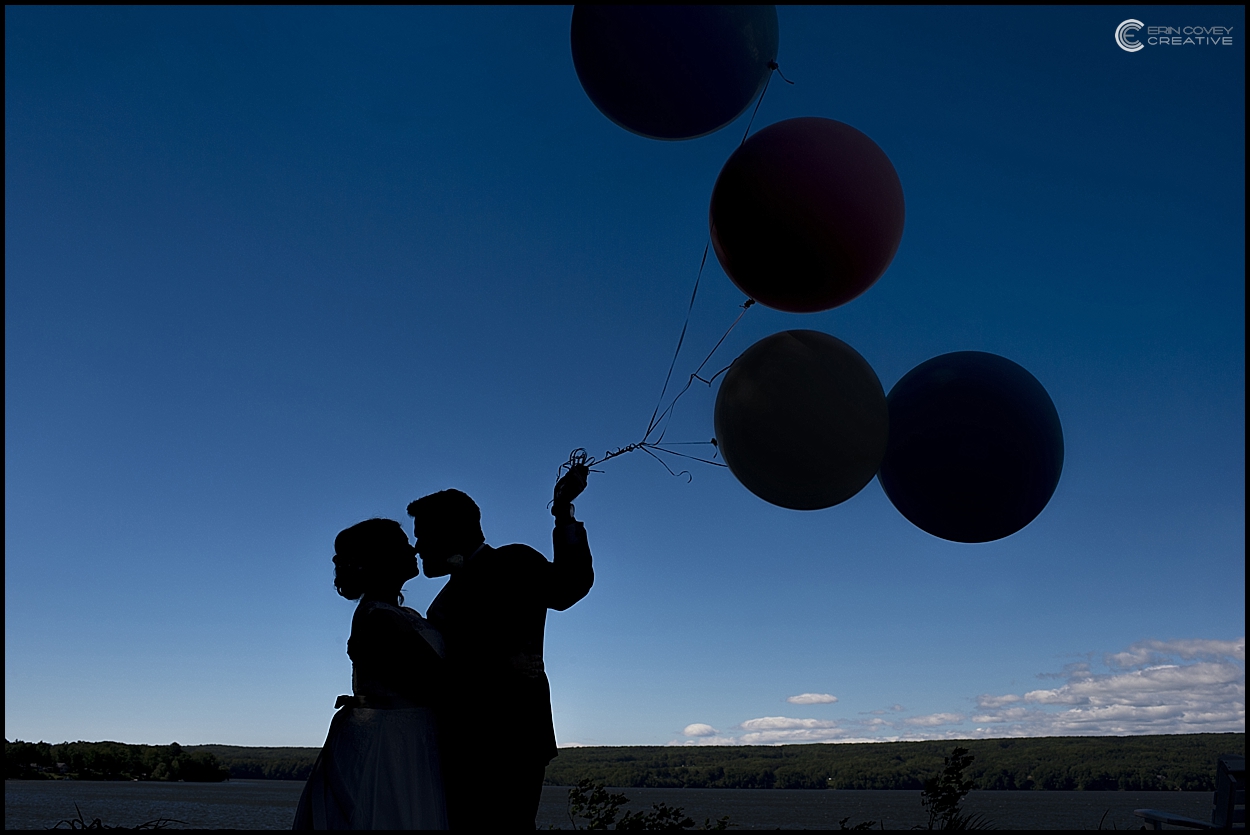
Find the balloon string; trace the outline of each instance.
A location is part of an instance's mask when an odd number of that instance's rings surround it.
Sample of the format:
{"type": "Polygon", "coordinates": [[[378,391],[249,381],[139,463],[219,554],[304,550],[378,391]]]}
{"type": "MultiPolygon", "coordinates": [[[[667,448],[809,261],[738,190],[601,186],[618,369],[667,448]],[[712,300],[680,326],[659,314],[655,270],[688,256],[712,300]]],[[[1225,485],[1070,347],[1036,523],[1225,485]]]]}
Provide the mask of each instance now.
{"type": "MultiPolygon", "coordinates": [[[[583,464],[589,467],[630,452],[641,450],[657,460],[674,476],[686,475],[689,482],[691,476],[688,471],[675,472],[654,452],[660,452],[721,467],[728,466],[721,462],[677,452],[660,446],[677,401],[686,393],[696,379],[709,386],[731,366],[726,366],[706,380],[698,375],[745,314],[757,302],[749,297],[741,306],[741,312],[688,379],[686,385],[673,398],[667,407],[660,411],[685,338],[711,244],[710,235],[703,252],[679,337],[662,389],[642,440],[605,453],[603,457],[596,459],[587,455],[584,449],[578,448],[571,453],[569,461],[560,466],[561,473],[574,464],[583,464]],[[661,431],[655,441],[648,440],[658,427],[661,431]]],[[[745,144],[775,72],[788,84],[794,84],[782,74],[776,61],[769,61],[769,72],[738,147],[745,144]]],[[[716,447],[715,440],[703,442],[677,442],[682,445],[707,444],[716,447]]]]}
{"type": "MultiPolygon", "coordinates": [[[[688,483],[693,477],[688,470],[675,471],[655,453],[660,452],[676,457],[689,459],[724,468],[728,467],[725,463],[679,452],[661,446],[656,443],[638,442],[606,453],[602,458],[596,459],[587,455],[584,449],[579,448],[572,452],[568,461],[561,464],[556,477],[562,476],[567,470],[576,465],[586,466],[591,472],[604,472],[593,467],[625,453],[636,451],[643,451],[659,462],[674,477],[686,475],[688,483]]],[[[702,442],[681,442],[682,445],[698,444],[711,446],[716,449],[715,440],[702,442]]]]}
{"type": "Polygon", "coordinates": [[[705,246],[694,286],[677,344],[662,390],[643,438],[644,443],[654,429],[659,411],[661,406],[688,328],[689,321],[696,298],[698,289],[710,246],[710,236],[708,242],[705,246]]]}
{"type": "MultiPolygon", "coordinates": [[[[756,116],[767,92],[774,71],[780,74],[779,65],[774,61],[770,61],[768,65],[770,71],[752,114],[740,143],[740,147],[745,143],[756,116]]],[[[792,85],[794,83],[787,80],[782,75],[782,78],[792,85]]]]}
{"type": "MultiPolygon", "coordinates": [[[[658,412],[659,403],[642,440],[607,452],[599,459],[588,456],[583,448],[573,450],[568,461],[561,465],[558,476],[574,465],[592,467],[629,452],[641,450],[657,460],[674,476],[686,475],[689,481],[693,476],[686,470],[676,472],[654,453],[660,452],[677,457],[686,458],[715,466],[726,467],[722,462],[678,452],[662,446],[667,424],[677,402],[697,379],[709,386],[733,364],[727,365],[709,378],[702,378],[699,374],[749,309],[756,303],[750,298],[741,305],[741,311],[697,368],[689,377],[686,384],[662,412],[658,412]],[[651,433],[662,426],[660,434],[653,442],[649,440],[651,433]]],[[[684,445],[709,445],[716,449],[716,440],[706,441],[670,442],[667,446],[684,445]]],[[[684,325],[678,345],[679,352],[686,329],[684,325]]],[[[666,389],[673,367],[672,363],[665,384],[666,389]]]]}
{"type": "Polygon", "coordinates": [[[654,429],[664,425],[655,443],[661,443],[667,428],[667,420],[672,414],[677,402],[689,389],[696,379],[710,386],[717,376],[729,367],[724,368],[710,379],[701,378],[699,374],[724,341],[741,320],[747,310],[755,304],[754,300],[749,299],[741,305],[741,311],[694,372],[689,377],[686,384],[681,391],[677,393],[667,407],[660,415],[658,420],[654,421],[654,425],[643,438],[644,443],[654,429]]]}
{"type": "MultiPolygon", "coordinates": [[[[710,235],[703,252],[693,289],[675,351],[658,400],[643,438],[644,443],[657,426],[658,421],[663,420],[663,414],[671,413],[672,408],[685,389],[676,396],[664,413],[659,412],[688,328],[689,321],[697,295],[702,273],[705,267],[710,244],[710,235]]],[[[739,146],[743,145],[748,137],[759,109],[767,93],[774,70],[780,75],[779,65],[774,61],[768,63],[769,72],[739,146]]],[[[695,376],[727,336],[727,330],[696,371],[695,376]]],[[[749,299],[743,306],[744,313],[755,301],[749,299]]],[[[737,323],[737,320],[730,326],[730,332],[737,323]]]]}

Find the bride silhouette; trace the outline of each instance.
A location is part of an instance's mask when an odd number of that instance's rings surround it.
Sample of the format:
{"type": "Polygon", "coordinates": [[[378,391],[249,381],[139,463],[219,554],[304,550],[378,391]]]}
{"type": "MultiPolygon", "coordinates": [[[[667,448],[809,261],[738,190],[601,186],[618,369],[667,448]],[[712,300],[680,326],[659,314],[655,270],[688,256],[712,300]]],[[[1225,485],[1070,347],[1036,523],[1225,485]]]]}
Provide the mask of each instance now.
{"type": "Polygon", "coordinates": [[[335,588],[344,598],[360,601],[353,618],[347,653],[353,662],[352,696],[339,696],[327,738],[301,795],[293,829],[447,829],[447,822],[436,715],[445,687],[442,638],[417,611],[403,606],[402,585],[419,574],[416,552],[398,521],[372,518],[342,531],[335,539],[335,588]]]}

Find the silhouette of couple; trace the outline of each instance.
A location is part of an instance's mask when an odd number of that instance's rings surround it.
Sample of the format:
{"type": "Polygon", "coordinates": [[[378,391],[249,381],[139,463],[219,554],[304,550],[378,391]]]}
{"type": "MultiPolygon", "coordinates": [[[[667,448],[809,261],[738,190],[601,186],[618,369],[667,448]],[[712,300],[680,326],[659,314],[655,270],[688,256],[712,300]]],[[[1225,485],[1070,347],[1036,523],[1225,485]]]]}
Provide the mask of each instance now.
{"type": "Polygon", "coordinates": [[[300,798],[294,829],[533,829],[546,765],[557,754],[543,651],[546,610],[565,610],[587,594],[593,582],[592,560],[583,524],[574,519],[572,502],[585,488],[588,469],[577,464],[558,481],[554,495],[553,562],[526,545],[489,546],[484,542],[478,505],[461,491],[447,490],[420,498],[408,506],[417,543],[411,545],[400,522],[370,519],[342,531],[335,539],[335,587],[344,598],[360,601],[353,617],[347,652],[353,663],[352,696],[340,696],[326,741],[300,798]],[[403,605],[402,585],[419,574],[418,555],[427,577],[451,576],[424,616],[403,605]]]}

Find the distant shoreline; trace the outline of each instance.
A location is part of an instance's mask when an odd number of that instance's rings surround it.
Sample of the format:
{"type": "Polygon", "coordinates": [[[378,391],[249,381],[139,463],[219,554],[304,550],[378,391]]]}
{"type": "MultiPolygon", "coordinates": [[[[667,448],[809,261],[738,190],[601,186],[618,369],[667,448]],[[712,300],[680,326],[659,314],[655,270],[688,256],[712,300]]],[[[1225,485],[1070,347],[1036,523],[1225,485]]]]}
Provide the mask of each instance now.
{"type": "MultiPolygon", "coordinates": [[[[1237,733],[1140,736],[1046,737],[841,744],[805,744],[774,746],[586,746],[563,748],[547,768],[546,786],[572,786],[584,779],[619,788],[685,788],[855,790],[919,790],[925,778],[941,771],[944,756],[956,745],[967,748],[975,759],[967,773],[977,790],[1110,791],[1213,791],[1217,755],[1245,752],[1245,732],[1237,733]]],[[[185,763],[195,762],[207,777],[214,765],[228,771],[230,779],[306,780],[320,748],[308,747],[233,746],[212,744],[177,746],[185,763]]],[[[9,755],[20,744],[28,759],[32,744],[6,742],[6,778],[45,778],[9,755]]],[[[129,749],[131,762],[174,747],[79,742],[62,745],[94,748],[129,749]]],[[[143,777],[114,766],[85,779],[171,779],[168,766],[163,777],[143,777]]],[[[43,743],[48,769],[57,767],[56,752],[68,749],[43,743]]],[[[482,752],[483,769],[489,769],[489,752],[482,752]]]]}

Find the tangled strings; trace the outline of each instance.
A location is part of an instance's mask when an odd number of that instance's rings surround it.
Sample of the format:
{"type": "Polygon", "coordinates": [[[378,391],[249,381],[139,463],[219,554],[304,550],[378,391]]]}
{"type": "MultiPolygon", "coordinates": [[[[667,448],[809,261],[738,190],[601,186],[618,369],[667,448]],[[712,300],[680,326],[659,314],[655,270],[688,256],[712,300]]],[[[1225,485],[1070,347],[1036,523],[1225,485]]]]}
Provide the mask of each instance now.
{"type": "MultiPolygon", "coordinates": [[[[573,449],[569,459],[560,466],[558,474],[562,475],[575,465],[583,465],[589,468],[630,452],[642,451],[658,461],[673,477],[685,475],[688,482],[693,478],[688,470],[675,471],[659,453],[680,458],[685,458],[719,467],[727,467],[723,462],[715,460],[717,453],[715,440],[688,442],[665,442],[664,437],[677,402],[691,387],[696,380],[710,387],[716,378],[729,369],[728,365],[706,379],[700,375],[703,369],[755,301],[748,298],[740,307],[740,312],[693,373],[689,375],[687,382],[662,409],[678,356],[682,349],[710,247],[710,236],[704,249],[681,331],[658,401],[641,440],[607,452],[600,459],[589,456],[583,448],[573,449]],[[702,457],[673,450],[668,447],[693,445],[712,446],[712,457],[702,457]]],[[[739,145],[745,143],[775,71],[788,85],[794,83],[782,75],[776,62],[769,62],[769,73],[739,145]]]]}

